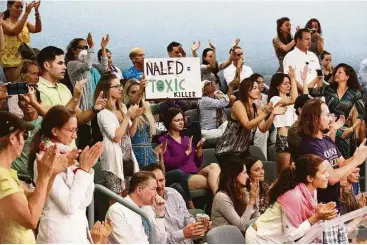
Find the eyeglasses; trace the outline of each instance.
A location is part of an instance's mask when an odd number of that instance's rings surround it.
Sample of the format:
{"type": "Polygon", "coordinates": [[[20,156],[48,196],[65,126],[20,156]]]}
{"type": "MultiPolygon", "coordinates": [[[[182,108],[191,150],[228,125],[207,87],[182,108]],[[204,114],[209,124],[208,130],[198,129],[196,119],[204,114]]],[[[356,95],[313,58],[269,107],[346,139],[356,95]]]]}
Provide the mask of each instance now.
{"type": "Polygon", "coordinates": [[[123,89],[123,85],[121,84],[119,85],[111,86],[108,88],[117,88],[121,90],[123,89]]]}
{"type": "Polygon", "coordinates": [[[77,49],[86,50],[88,50],[89,46],[88,48],[88,45],[81,45],[77,46],[77,49]]]}
{"type": "Polygon", "coordinates": [[[77,133],[78,132],[78,128],[73,129],[63,128],[61,129],[64,129],[72,133],[73,135],[73,133],[77,133]]]}

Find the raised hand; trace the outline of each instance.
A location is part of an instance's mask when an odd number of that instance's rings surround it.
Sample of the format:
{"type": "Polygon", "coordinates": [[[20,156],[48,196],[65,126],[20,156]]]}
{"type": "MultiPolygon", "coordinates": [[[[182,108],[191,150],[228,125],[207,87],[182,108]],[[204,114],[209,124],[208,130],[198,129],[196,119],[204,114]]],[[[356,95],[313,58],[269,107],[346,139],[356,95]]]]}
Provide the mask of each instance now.
{"type": "Polygon", "coordinates": [[[239,42],[240,44],[240,39],[238,38],[237,37],[232,46],[232,48],[238,46],[239,42]]]}
{"type": "Polygon", "coordinates": [[[139,105],[132,105],[134,106],[130,106],[130,107],[127,111],[126,116],[130,118],[130,119],[134,119],[135,113],[136,115],[138,108],[139,110],[139,105]]]}
{"type": "Polygon", "coordinates": [[[81,152],[82,152],[82,150],[74,149],[66,153],[65,154],[66,158],[67,156],[69,166],[73,165],[81,152]]]}
{"type": "Polygon", "coordinates": [[[344,128],[341,138],[345,139],[346,138],[347,138],[352,134],[353,134],[354,131],[353,128],[346,128],[345,130],[344,128]]]}
{"type": "Polygon", "coordinates": [[[94,43],[91,33],[88,33],[87,40],[87,41],[89,48],[93,48],[94,47],[94,43]]]}
{"type": "Polygon", "coordinates": [[[344,115],[340,115],[338,120],[336,122],[334,117],[331,123],[331,127],[335,130],[338,130],[343,127],[344,124],[345,126],[345,122],[346,120],[344,115]]]}
{"type": "MultiPolygon", "coordinates": [[[[263,111],[267,114],[269,114],[273,112],[274,110],[273,104],[274,103],[270,102],[268,103],[263,107],[263,111]]],[[[260,111],[261,107],[259,106],[257,106],[257,110],[258,116],[261,112],[261,109],[260,111]]]]}
{"type": "Polygon", "coordinates": [[[52,146],[47,148],[45,153],[42,155],[38,153],[36,153],[37,170],[39,178],[49,178],[52,176],[54,169],[53,165],[54,165],[57,153],[57,149],[56,144],[52,146]]]}
{"type": "Polygon", "coordinates": [[[105,98],[103,98],[103,92],[102,90],[97,98],[94,106],[95,110],[100,111],[106,108],[107,104],[107,99],[105,98]]]}
{"type": "Polygon", "coordinates": [[[35,2],[34,7],[37,14],[41,3],[41,0],[39,0],[35,2]]]}
{"type": "Polygon", "coordinates": [[[188,142],[188,147],[185,153],[186,153],[187,156],[191,154],[192,150],[192,144],[193,136],[191,136],[188,142]]]}
{"type": "Polygon", "coordinates": [[[306,81],[308,73],[308,65],[305,65],[303,71],[301,71],[301,77],[302,81],[306,81]]]}
{"type": "Polygon", "coordinates": [[[295,71],[292,66],[289,66],[289,68],[288,73],[290,78],[295,80],[295,78],[296,80],[295,71]]]}
{"type": "Polygon", "coordinates": [[[216,50],[216,48],[210,40],[208,40],[210,48],[214,51],[216,50]]]}
{"type": "Polygon", "coordinates": [[[318,204],[316,210],[316,216],[318,220],[330,220],[336,217],[338,213],[338,211],[335,207],[332,201],[330,205],[330,203],[326,204],[318,204]]]}
{"type": "Polygon", "coordinates": [[[145,113],[146,109],[144,107],[140,107],[142,108],[139,108],[136,110],[134,115],[133,116],[134,120],[135,119],[141,116],[145,113]]]}
{"type": "Polygon", "coordinates": [[[250,205],[254,205],[256,202],[256,201],[259,197],[259,181],[257,180],[255,180],[250,182],[250,199],[249,203],[250,205]]]}
{"type": "Polygon", "coordinates": [[[85,83],[86,85],[87,79],[82,79],[84,80],[77,81],[75,85],[73,90],[74,96],[77,96],[75,97],[80,98],[82,94],[85,83]]]}
{"type": "Polygon", "coordinates": [[[110,40],[109,34],[106,34],[106,37],[102,37],[101,44],[101,48],[106,48],[110,40]]]}
{"type": "Polygon", "coordinates": [[[217,90],[214,92],[214,96],[218,99],[222,99],[224,96],[223,92],[219,90],[217,90]]]}
{"type": "Polygon", "coordinates": [[[359,208],[362,208],[366,206],[366,200],[367,202],[366,198],[363,193],[362,193],[358,201],[358,204],[359,208]]]}
{"type": "Polygon", "coordinates": [[[37,101],[36,94],[35,96],[36,91],[34,87],[27,87],[29,88],[29,92],[26,94],[19,94],[20,97],[26,102],[31,105],[37,101]]]}
{"type": "Polygon", "coordinates": [[[198,150],[202,150],[205,140],[204,138],[200,140],[197,144],[196,149],[198,150]]]}
{"type": "Polygon", "coordinates": [[[198,50],[200,47],[200,41],[196,41],[195,43],[194,41],[191,47],[191,50],[194,52],[198,50]]]}
{"type": "Polygon", "coordinates": [[[26,8],[25,12],[26,14],[30,14],[32,10],[33,7],[34,9],[35,5],[35,1],[32,1],[32,2],[28,4],[27,2],[26,4],[26,8]]]}
{"type": "Polygon", "coordinates": [[[90,172],[91,168],[95,165],[97,161],[102,154],[103,150],[103,144],[102,142],[98,142],[90,148],[88,147],[90,146],[85,147],[81,154],[79,158],[80,168],[88,172],[90,172]]]}
{"type": "Polygon", "coordinates": [[[353,155],[353,158],[359,159],[357,160],[361,162],[359,163],[364,163],[364,162],[367,157],[367,146],[365,145],[366,143],[366,137],[359,146],[360,147],[357,147],[353,155]]]}

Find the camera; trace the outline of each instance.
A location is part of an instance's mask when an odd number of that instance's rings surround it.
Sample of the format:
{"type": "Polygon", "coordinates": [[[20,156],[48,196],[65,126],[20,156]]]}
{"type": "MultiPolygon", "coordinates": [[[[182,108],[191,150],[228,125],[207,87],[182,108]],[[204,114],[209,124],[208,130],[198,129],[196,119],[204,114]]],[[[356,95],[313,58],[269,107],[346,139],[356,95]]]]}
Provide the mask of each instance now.
{"type": "Polygon", "coordinates": [[[313,34],[317,32],[316,31],[315,29],[308,29],[312,35],[313,34]]]}
{"type": "Polygon", "coordinates": [[[7,91],[8,95],[14,95],[21,94],[25,94],[29,92],[29,86],[37,87],[37,85],[35,84],[30,84],[26,82],[15,82],[13,83],[9,83],[7,86],[7,91]]]}
{"type": "Polygon", "coordinates": [[[317,69],[316,71],[317,73],[318,78],[319,77],[323,77],[323,73],[321,69],[317,69]]]}

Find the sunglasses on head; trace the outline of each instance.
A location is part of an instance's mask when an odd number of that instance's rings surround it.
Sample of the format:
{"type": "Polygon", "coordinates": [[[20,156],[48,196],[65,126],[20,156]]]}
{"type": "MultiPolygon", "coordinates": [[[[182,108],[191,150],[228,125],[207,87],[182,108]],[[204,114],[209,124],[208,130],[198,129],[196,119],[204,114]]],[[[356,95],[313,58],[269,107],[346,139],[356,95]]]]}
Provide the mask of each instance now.
{"type": "Polygon", "coordinates": [[[88,50],[88,46],[86,45],[84,46],[81,45],[77,46],[77,49],[86,50],[88,50]]]}

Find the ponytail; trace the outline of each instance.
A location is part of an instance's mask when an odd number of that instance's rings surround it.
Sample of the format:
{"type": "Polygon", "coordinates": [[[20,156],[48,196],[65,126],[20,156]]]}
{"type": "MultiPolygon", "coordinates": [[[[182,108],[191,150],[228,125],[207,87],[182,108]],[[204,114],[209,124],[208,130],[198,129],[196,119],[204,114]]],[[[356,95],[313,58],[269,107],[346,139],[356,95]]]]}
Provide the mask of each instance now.
{"type": "Polygon", "coordinates": [[[4,11],[3,14],[3,19],[6,20],[10,17],[10,13],[9,9],[8,9],[4,11]]]}
{"type": "Polygon", "coordinates": [[[300,156],[295,162],[295,165],[291,165],[287,168],[283,170],[279,177],[276,180],[270,189],[268,195],[268,205],[272,205],[273,203],[277,201],[277,198],[289,190],[293,189],[296,185],[300,183],[304,183],[304,184],[308,183],[307,177],[309,176],[314,177],[319,169],[319,165],[323,163],[324,159],[318,155],[310,154],[300,156]]]}
{"type": "Polygon", "coordinates": [[[270,205],[274,204],[277,200],[277,198],[286,192],[294,188],[297,184],[295,181],[295,170],[293,165],[291,165],[291,166],[283,170],[281,173],[270,188],[269,192],[268,193],[268,197],[267,204],[270,205]]]}

